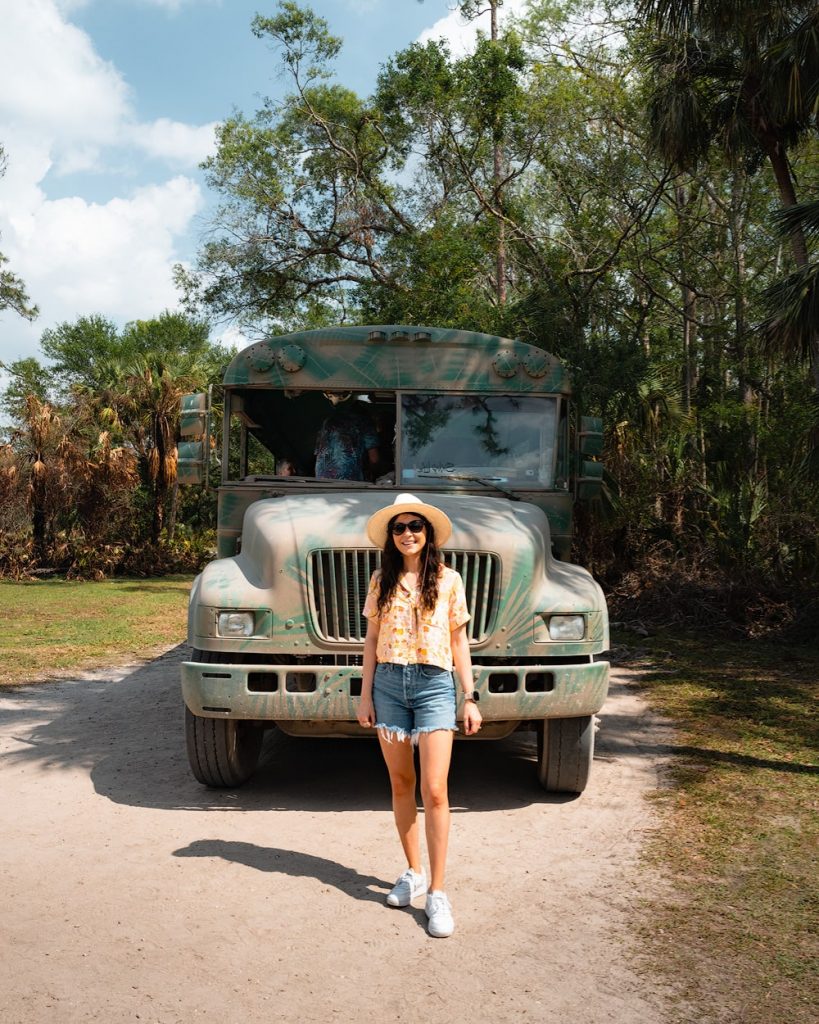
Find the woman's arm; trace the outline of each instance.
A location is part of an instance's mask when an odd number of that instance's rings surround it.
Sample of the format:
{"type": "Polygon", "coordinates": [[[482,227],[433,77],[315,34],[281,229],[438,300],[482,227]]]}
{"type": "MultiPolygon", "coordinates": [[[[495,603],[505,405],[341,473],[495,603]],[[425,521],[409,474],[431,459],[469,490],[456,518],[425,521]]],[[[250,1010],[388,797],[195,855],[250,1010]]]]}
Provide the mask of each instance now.
{"type": "MultiPolygon", "coordinates": [[[[456,675],[463,695],[471,695],[474,687],[471,657],[466,629],[466,622],[451,631],[451,647],[456,675]]],[[[470,701],[464,703],[463,721],[466,735],[474,735],[480,729],[482,718],[480,711],[476,703],[470,701]]]]}
{"type": "Polygon", "coordinates": [[[371,727],[375,725],[375,716],[372,693],[376,662],[377,643],[380,629],[380,624],[378,620],[369,619],[365,638],[364,647],[362,675],[362,690],[357,713],[357,718],[360,725],[364,727],[371,727]]]}

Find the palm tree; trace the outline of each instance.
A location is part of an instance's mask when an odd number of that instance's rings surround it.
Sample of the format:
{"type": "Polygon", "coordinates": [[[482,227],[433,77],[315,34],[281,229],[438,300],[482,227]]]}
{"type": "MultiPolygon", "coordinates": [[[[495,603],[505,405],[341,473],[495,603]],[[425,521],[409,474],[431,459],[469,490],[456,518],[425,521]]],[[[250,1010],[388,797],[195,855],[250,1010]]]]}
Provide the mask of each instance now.
{"type": "MultiPolygon", "coordinates": [[[[762,0],[753,4],[743,0],[639,0],[638,12],[661,36],[647,57],[651,83],[649,110],[653,146],[674,168],[691,169],[717,143],[732,160],[754,167],[767,160],[772,168],[783,207],[789,209],[798,203],[788,155],[796,144],[816,129],[819,98],[819,9],[814,0],[762,0]]],[[[809,258],[801,218],[793,217],[786,222],[797,272],[807,273],[809,258]]],[[[813,365],[815,385],[819,391],[819,334],[814,320],[790,354],[797,357],[805,350],[813,365]]]]}
{"type": "MultiPolygon", "coordinates": [[[[799,268],[768,289],[766,293],[769,314],[761,327],[768,352],[797,352],[806,360],[811,360],[813,355],[809,342],[819,323],[819,262],[813,262],[799,268]]],[[[776,217],[778,229],[784,235],[791,235],[796,224],[806,237],[819,236],[819,200],[799,204],[783,210],[776,217]]],[[[817,365],[814,358],[813,363],[815,372],[817,365]]]]}
{"type": "Polygon", "coordinates": [[[164,528],[171,534],[175,516],[177,459],[176,436],[181,395],[202,386],[213,376],[224,352],[209,343],[207,325],[176,313],[166,312],[154,319],[130,322],[119,335],[103,321],[99,325],[90,317],[75,325],[65,324],[54,335],[53,354],[67,362],[70,357],[77,363],[82,341],[88,338],[94,343],[101,334],[91,369],[96,372],[84,379],[74,370],[73,399],[87,409],[94,423],[129,446],[138,460],[142,480],[150,499],[150,540],[157,544],[164,528]]]}
{"type": "Polygon", "coordinates": [[[25,398],[25,408],[11,432],[9,442],[3,449],[0,463],[5,486],[14,486],[23,494],[30,518],[34,560],[42,565],[52,553],[57,532],[78,525],[88,540],[105,528],[109,521],[112,497],[124,489],[131,489],[136,481],[133,453],[130,449],[112,444],[110,434],[90,429],[86,417],[68,410],[63,413],[33,394],[25,398]]]}
{"type": "Polygon", "coordinates": [[[140,360],[125,379],[122,420],[135,446],[152,494],[153,503],[151,529],[151,538],[154,543],[158,542],[166,522],[173,521],[177,475],[177,453],[176,440],[181,396],[195,386],[192,378],[175,374],[165,361],[157,356],[140,360]],[[170,517],[166,514],[170,502],[170,517]]]}

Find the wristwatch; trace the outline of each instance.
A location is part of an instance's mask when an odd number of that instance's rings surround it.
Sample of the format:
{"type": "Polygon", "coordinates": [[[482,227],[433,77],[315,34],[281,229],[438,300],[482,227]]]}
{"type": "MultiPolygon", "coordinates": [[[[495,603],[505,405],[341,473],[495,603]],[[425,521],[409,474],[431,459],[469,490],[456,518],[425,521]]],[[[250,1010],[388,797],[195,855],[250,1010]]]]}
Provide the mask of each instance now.
{"type": "Polygon", "coordinates": [[[480,695],[477,690],[473,690],[473,691],[463,694],[463,699],[465,703],[470,702],[479,703],[480,699],[480,695]]]}

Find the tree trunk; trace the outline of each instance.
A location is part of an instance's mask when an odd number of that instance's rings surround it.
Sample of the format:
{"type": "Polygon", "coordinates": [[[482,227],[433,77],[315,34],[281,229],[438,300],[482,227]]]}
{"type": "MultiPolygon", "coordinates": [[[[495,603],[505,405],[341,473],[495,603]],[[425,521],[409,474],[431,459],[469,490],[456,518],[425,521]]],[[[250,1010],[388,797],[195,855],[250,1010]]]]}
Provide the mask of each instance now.
{"type": "Polygon", "coordinates": [[[748,349],[747,303],[747,271],[745,241],[745,218],[743,210],[745,199],[744,174],[738,169],[734,174],[732,185],[730,213],[730,224],[731,238],[734,260],[734,297],[735,345],[739,374],[739,382],[742,401],[747,406],[753,405],[755,400],[753,389],[750,382],[750,361],[748,349]]]}
{"type": "Polygon", "coordinates": [[[683,336],[682,340],[683,358],[683,403],[686,414],[691,414],[692,396],[694,384],[694,367],[696,336],[696,295],[689,283],[689,264],[688,249],[685,241],[686,227],[686,210],[690,197],[683,186],[677,186],[676,191],[676,201],[680,234],[680,260],[681,296],[683,319],[683,336]]]}
{"type": "MultiPolygon", "coordinates": [[[[507,296],[506,289],[506,262],[505,225],[503,221],[499,220],[496,259],[496,296],[498,307],[505,306],[507,296]]],[[[501,207],[501,188],[503,165],[502,143],[496,139],[493,144],[493,167],[494,201],[497,207],[501,207]]],[[[491,24],[491,41],[496,44],[498,38],[498,7],[497,0],[490,0],[491,24]]]]}
{"type": "Polygon", "coordinates": [[[170,505],[167,520],[167,534],[169,540],[173,540],[177,515],[178,503],[178,497],[179,485],[178,478],[175,478],[171,488],[170,505]]]}
{"type": "MultiPolygon", "coordinates": [[[[496,259],[496,296],[498,307],[505,306],[507,296],[506,285],[506,262],[505,225],[503,221],[499,219],[496,259]]],[[[500,144],[495,142],[493,155],[494,159],[494,180],[495,202],[496,206],[500,206],[500,192],[502,176],[502,153],[500,144]]]]}
{"type": "MultiPolygon", "coordinates": [[[[786,153],[780,142],[768,142],[765,146],[776,180],[783,206],[788,207],[794,206],[797,202],[793,180],[791,175],[786,153]]],[[[797,225],[792,230],[790,234],[792,250],[795,262],[800,269],[808,264],[807,246],[802,228],[797,225]]]]}
{"type": "Polygon", "coordinates": [[[38,482],[34,480],[32,488],[32,500],[31,513],[33,545],[33,553],[38,566],[42,565],[46,556],[46,530],[47,520],[45,506],[46,500],[44,487],[38,482]]]}
{"type": "Polygon", "coordinates": [[[157,480],[153,485],[153,503],[151,529],[151,538],[153,545],[159,542],[165,519],[165,490],[157,480]]]}

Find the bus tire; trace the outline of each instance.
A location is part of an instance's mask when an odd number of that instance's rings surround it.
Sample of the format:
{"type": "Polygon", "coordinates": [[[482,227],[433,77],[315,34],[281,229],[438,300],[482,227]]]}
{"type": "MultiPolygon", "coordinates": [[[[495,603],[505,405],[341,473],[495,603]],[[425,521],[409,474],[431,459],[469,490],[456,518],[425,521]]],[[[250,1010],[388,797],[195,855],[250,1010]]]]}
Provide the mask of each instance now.
{"type": "Polygon", "coordinates": [[[538,780],[546,791],[581,794],[587,786],[593,759],[595,724],[595,716],[588,715],[576,718],[548,719],[537,723],[537,768],[538,780]]]}
{"type": "Polygon", "coordinates": [[[213,719],[194,716],[186,706],[186,741],[189,764],[197,781],[206,786],[214,788],[231,788],[241,786],[254,772],[257,765],[263,737],[263,729],[254,722],[231,719],[213,719]]]}
{"type": "MultiPolygon", "coordinates": [[[[231,788],[240,786],[249,779],[256,769],[264,735],[264,729],[259,722],[236,719],[213,719],[195,715],[185,707],[186,744],[189,763],[194,777],[203,785],[214,788],[231,788]]],[[[240,656],[223,652],[193,651],[194,659],[203,662],[235,662],[241,660],[240,656]]]]}

